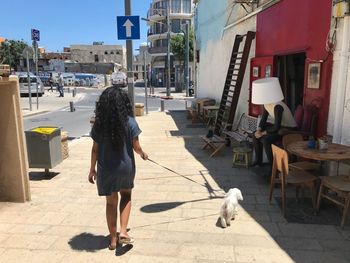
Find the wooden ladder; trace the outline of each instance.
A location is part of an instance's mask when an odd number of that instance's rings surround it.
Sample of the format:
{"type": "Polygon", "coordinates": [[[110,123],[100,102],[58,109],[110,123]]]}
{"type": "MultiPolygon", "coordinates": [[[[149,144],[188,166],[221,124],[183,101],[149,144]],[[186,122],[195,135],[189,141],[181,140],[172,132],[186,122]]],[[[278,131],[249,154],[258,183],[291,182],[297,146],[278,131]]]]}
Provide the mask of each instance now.
{"type": "Polygon", "coordinates": [[[236,35],[233,47],[224,87],[220,105],[215,125],[214,134],[220,136],[224,130],[231,130],[233,123],[238,102],[242,85],[247,64],[250,50],[252,42],[255,37],[255,32],[249,30],[246,35],[236,35]]]}

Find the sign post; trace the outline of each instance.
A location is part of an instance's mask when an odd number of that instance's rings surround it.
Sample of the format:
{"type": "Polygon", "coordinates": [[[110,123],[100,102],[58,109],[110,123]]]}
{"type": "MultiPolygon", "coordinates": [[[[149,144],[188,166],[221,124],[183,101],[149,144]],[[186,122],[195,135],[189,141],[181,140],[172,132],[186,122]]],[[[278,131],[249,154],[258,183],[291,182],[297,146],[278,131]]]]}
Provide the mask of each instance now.
{"type": "Polygon", "coordinates": [[[118,40],[126,40],[127,65],[128,89],[128,93],[133,107],[134,109],[134,85],[133,62],[133,46],[132,39],[140,39],[140,20],[139,16],[131,16],[131,5],[130,0],[125,0],[125,16],[118,16],[117,18],[118,40]]]}
{"type": "MultiPolygon", "coordinates": [[[[33,58],[35,63],[36,77],[39,78],[38,71],[38,45],[37,41],[40,41],[40,31],[36,29],[31,29],[31,38],[33,42],[32,44],[33,46],[34,52],[34,56],[33,58]]],[[[36,95],[37,101],[36,99],[37,105],[37,111],[39,108],[39,90],[38,88],[39,84],[38,79],[36,79],[36,95]]]]}
{"type": "Polygon", "coordinates": [[[25,60],[26,58],[27,70],[27,80],[28,90],[29,106],[31,112],[32,110],[32,104],[31,87],[30,70],[30,68],[29,57],[33,57],[34,53],[32,48],[30,46],[26,46],[22,52],[22,56],[25,60]]]}

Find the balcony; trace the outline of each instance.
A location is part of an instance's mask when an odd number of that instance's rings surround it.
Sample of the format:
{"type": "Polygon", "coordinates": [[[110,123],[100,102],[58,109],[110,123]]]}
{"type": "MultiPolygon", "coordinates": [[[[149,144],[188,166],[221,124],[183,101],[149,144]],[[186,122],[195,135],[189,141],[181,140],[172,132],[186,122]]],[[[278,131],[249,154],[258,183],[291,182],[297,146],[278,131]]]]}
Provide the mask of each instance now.
{"type": "Polygon", "coordinates": [[[151,55],[162,54],[167,54],[167,47],[150,47],[148,50],[148,51],[151,55]]]}

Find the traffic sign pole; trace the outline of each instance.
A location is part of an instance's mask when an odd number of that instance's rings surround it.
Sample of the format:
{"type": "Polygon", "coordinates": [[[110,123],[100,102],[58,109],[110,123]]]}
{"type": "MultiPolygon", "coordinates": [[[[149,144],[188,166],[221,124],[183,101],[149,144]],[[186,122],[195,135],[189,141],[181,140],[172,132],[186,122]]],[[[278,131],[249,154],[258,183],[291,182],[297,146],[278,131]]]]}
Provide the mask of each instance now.
{"type": "Polygon", "coordinates": [[[30,72],[29,57],[29,53],[27,49],[26,53],[26,57],[27,69],[27,75],[28,85],[29,103],[30,111],[32,111],[32,104],[31,87],[30,72]]]}
{"type": "Polygon", "coordinates": [[[40,31],[36,29],[31,29],[31,39],[33,40],[34,58],[36,74],[36,86],[37,108],[38,111],[39,107],[39,94],[38,84],[39,86],[38,77],[39,79],[38,70],[38,45],[37,41],[40,41],[40,31]]]}
{"type": "Polygon", "coordinates": [[[39,79],[38,70],[38,44],[36,40],[33,41],[34,57],[35,64],[36,78],[37,78],[36,83],[36,97],[37,111],[39,108],[39,90],[38,85],[39,87],[38,77],[39,79]]]}
{"type": "MultiPolygon", "coordinates": [[[[131,102],[133,109],[133,113],[135,109],[135,105],[134,103],[135,99],[134,94],[134,86],[133,65],[133,45],[132,40],[128,39],[126,41],[127,65],[127,69],[128,87],[128,92],[131,102]]],[[[132,33],[131,27],[130,20],[127,20],[123,25],[125,28],[125,33],[126,37],[131,37],[132,33]]],[[[125,15],[130,17],[131,13],[131,0],[125,0],[125,15]]],[[[121,25],[118,25],[119,29],[121,25]]],[[[120,29],[119,31],[118,29],[118,35],[119,33],[120,29]]]]}

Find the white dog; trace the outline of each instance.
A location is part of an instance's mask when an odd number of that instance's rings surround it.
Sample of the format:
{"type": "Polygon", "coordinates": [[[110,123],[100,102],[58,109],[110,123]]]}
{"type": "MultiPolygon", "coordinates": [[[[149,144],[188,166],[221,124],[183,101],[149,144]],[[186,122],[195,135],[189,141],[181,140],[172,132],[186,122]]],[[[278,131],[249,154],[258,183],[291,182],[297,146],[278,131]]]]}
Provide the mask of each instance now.
{"type": "Polygon", "coordinates": [[[231,188],[225,196],[225,198],[222,204],[220,211],[220,216],[221,226],[224,228],[228,226],[230,226],[230,221],[236,217],[238,210],[238,200],[243,200],[243,197],[241,191],[237,188],[231,188]]]}

